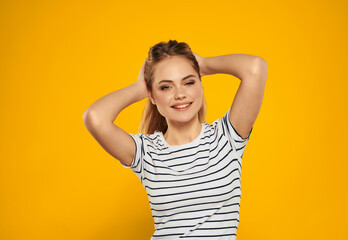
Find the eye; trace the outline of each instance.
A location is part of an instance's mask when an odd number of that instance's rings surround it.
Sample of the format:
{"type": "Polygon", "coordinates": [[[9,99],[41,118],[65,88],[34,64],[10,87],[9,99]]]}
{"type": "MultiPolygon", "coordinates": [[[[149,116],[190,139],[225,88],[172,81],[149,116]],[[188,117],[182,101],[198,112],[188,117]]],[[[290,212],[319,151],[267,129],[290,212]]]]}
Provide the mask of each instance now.
{"type": "Polygon", "coordinates": [[[189,85],[192,85],[196,82],[193,81],[191,81],[185,84],[189,85]]]}
{"type": "Polygon", "coordinates": [[[170,87],[166,85],[163,86],[162,85],[160,89],[162,90],[166,90],[170,87]]]}

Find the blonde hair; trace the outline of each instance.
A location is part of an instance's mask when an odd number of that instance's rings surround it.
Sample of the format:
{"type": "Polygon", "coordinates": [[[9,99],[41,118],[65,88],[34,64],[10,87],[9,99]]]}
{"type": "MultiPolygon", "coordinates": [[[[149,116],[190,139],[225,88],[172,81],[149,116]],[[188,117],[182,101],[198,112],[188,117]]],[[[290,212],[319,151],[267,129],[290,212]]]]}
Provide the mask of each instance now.
{"type": "MultiPolygon", "coordinates": [[[[192,66],[198,74],[200,81],[201,79],[199,65],[188,44],[184,42],[178,42],[175,40],[169,40],[167,43],[163,41],[154,45],[154,46],[150,48],[147,59],[145,63],[144,70],[144,76],[147,87],[148,90],[152,92],[153,76],[156,64],[162,60],[170,56],[182,56],[186,58],[192,62],[192,66]]],[[[156,105],[152,104],[151,100],[148,98],[143,111],[141,122],[139,126],[139,132],[145,134],[153,134],[156,130],[165,133],[168,127],[166,120],[159,112],[156,105]]],[[[198,113],[199,122],[204,123],[206,120],[206,115],[207,103],[203,92],[202,101],[202,106],[198,113]]]]}

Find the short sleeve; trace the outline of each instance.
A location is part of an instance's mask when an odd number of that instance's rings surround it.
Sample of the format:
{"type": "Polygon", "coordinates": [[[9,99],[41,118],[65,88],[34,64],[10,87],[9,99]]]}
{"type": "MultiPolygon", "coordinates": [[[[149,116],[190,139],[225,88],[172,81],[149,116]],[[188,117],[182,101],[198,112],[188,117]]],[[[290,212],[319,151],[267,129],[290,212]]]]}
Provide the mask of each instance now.
{"type": "Polygon", "coordinates": [[[122,166],[126,168],[130,168],[137,176],[141,181],[142,183],[143,175],[143,160],[145,153],[144,138],[142,137],[144,137],[142,133],[139,133],[135,135],[133,134],[129,134],[132,138],[135,143],[136,148],[134,157],[132,162],[130,166],[128,166],[120,162],[122,166]]]}
{"type": "Polygon", "coordinates": [[[247,137],[246,138],[242,138],[236,130],[232,124],[229,117],[230,111],[230,107],[229,109],[220,120],[220,122],[223,132],[223,134],[227,137],[233,148],[238,154],[242,159],[244,151],[244,150],[248,141],[249,141],[250,135],[253,129],[253,126],[251,129],[247,137]]]}

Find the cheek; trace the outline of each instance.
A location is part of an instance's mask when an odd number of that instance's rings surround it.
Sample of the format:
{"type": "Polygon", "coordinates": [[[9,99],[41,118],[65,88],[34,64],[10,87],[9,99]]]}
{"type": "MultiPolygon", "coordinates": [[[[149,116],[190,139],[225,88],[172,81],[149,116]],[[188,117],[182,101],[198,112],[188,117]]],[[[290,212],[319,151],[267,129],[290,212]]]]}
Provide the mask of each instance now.
{"type": "Polygon", "coordinates": [[[198,87],[197,89],[196,87],[193,93],[196,99],[197,98],[202,98],[203,92],[202,88],[198,87]]]}
{"type": "Polygon", "coordinates": [[[203,103],[203,95],[204,93],[202,88],[197,88],[193,93],[194,96],[193,97],[195,98],[197,105],[198,103],[197,107],[200,108],[203,103]]]}
{"type": "Polygon", "coordinates": [[[169,105],[171,103],[172,99],[172,95],[169,93],[159,93],[158,95],[157,93],[156,99],[155,97],[157,103],[160,105],[169,105]]]}

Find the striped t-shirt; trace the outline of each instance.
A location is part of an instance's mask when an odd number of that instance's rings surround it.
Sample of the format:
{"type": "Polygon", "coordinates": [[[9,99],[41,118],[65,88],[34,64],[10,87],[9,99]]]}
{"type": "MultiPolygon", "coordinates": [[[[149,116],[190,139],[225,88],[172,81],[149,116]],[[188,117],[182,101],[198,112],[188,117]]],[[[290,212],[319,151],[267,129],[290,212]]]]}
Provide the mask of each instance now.
{"type": "Polygon", "coordinates": [[[121,165],[132,170],[140,180],[147,193],[155,226],[155,231],[151,239],[236,239],[237,230],[239,223],[239,215],[241,192],[241,168],[243,153],[250,136],[251,130],[248,137],[243,139],[234,128],[229,118],[230,109],[223,117],[216,120],[211,124],[202,122],[202,129],[198,137],[190,143],[179,145],[169,145],[165,140],[162,132],[157,131],[152,134],[130,134],[136,145],[136,152],[131,166],[121,165]]]}

